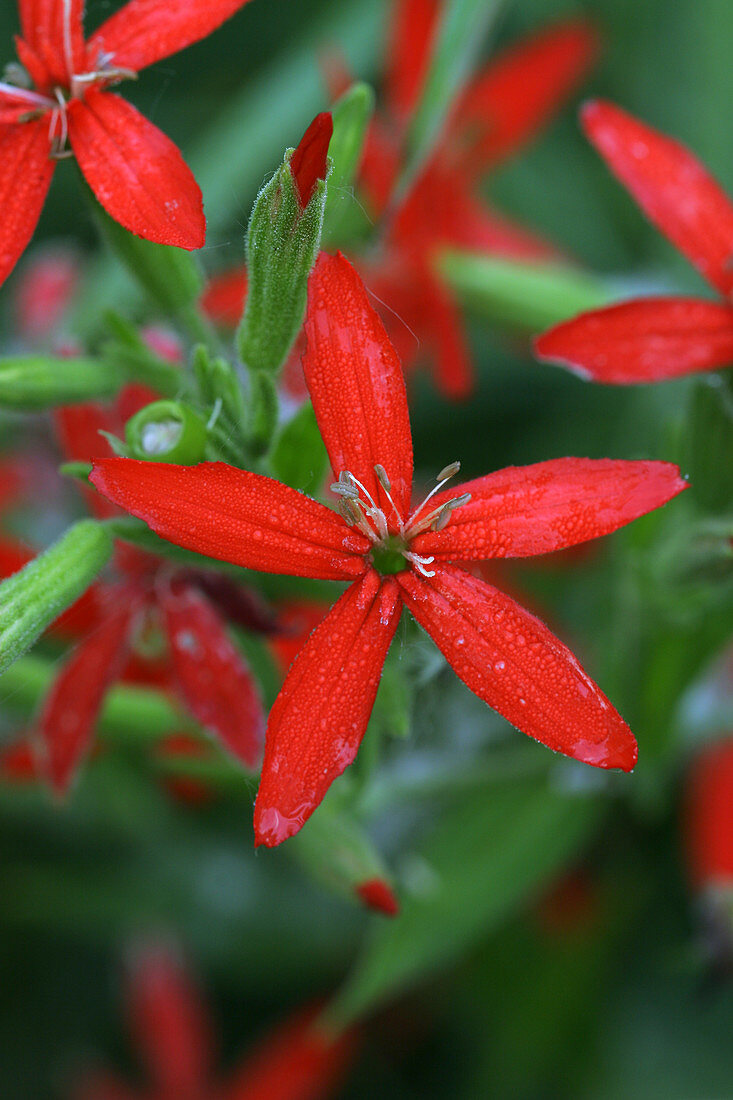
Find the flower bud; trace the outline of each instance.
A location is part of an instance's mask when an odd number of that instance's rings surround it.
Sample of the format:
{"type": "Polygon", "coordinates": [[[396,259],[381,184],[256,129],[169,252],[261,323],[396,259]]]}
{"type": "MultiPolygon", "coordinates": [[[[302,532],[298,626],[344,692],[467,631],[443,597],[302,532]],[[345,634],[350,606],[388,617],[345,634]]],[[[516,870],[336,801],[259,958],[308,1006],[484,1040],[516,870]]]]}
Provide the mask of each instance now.
{"type": "Polygon", "coordinates": [[[110,533],[103,525],[91,519],[75,523],[58,541],[16,573],[0,584],[0,673],[6,669],[32,645],[49,624],[84,592],[111,557],[113,543],[110,533]]]}
{"type": "Polygon", "coordinates": [[[330,115],[319,115],[309,127],[297,149],[287,151],[282,165],[255,200],[246,238],[248,289],[245,310],[238,333],[238,345],[242,360],[250,371],[278,371],[284,363],[301,326],[305,312],[308,277],[319,249],[326,195],[327,151],[331,125],[330,115]]]}
{"type": "Polygon", "coordinates": [[[112,397],[119,388],[122,379],[114,366],[106,362],[83,358],[64,359],[47,356],[25,356],[0,359],[0,406],[25,411],[34,411],[62,405],[73,404],[112,397]]]}
{"type": "Polygon", "coordinates": [[[335,812],[327,802],[319,808],[319,812],[312,817],[307,828],[291,840],[291,850],[317,879],[338,893],[343,894],[387,915],[394,916],[399,912],[399,906],[389,884],[389,878],[380,855],[358,823],[344,811],[335,812]]]}
{"type": "Polygon", "coordinates": [[[199,416],[187,406],[175,401],[159,401],[146,406],[133,416],[126,424],[125,437],[130,458],[193,465],[203,460],[207,441],[206,426],[199,416]]]}

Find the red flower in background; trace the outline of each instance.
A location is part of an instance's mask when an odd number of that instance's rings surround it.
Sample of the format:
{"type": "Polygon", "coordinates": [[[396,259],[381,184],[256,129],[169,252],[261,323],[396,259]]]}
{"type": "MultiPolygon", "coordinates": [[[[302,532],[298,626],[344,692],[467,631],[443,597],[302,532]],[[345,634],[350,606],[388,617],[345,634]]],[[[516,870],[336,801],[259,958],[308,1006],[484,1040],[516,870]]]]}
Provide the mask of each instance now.
{"type": "MultiPolygon", "coordinates": [[[[206,577],[175,568],[126,544],[119,544],[115,556],[117,581],[94,586],[94,605],[96,613],[59,672],[43,704],[36,728],[43,770],[57,793],[65,793],[90,745],[93,730],[107,691],[118,678],[149,679],[173,689],[193,716],[225,748],[252,770],[259,762],[265,725],[259,692],[249,668],[231,638],[213,599],[206,595],[206,577]],[[162,630],[164,648],[156,660],[134,658],[135,646],[151,625],[162,630]]],[[[156,396],[141,386],[131,386],[124,389],[111,409],[92,404],[68,407],[57,415],[68,458],[85,461],[113,453],[99,429],[121,434],[126,419],[156,396]]],[[[102,519],[118,512],[108,502],[90,490],[87,494],[91,508],[102,519]]]]}
{"type": "Polygon", "coordinates": [[[294,661],[269,717],[264,765],[255,811],[256,842],[274,846],[297,832],[356,753],[371,712],[384,660],[405,603],[470,689],[526,733],[562,753],[601,767],[633,768],[637,747],[629,728],[565,646],[541,622],[504,593],[450,563],[545,553],[608,533],[665,502],[687,487],[671,464],[568,458],[500,471],[448,491],[442,487],[459,467],[454,463],[440,474],[434,492],[412,509],[412,446],[405,388],[400,363],[356,273],[342,256],[321,255],[310,279],[304,371],[318,421],[331,461],[340,514],[269,478],[217,462],[185,467],[113,458],[97,462],[90,479],[106,497],[143,519],[164,538],[211,556],[268,572],[352,582],[294,661]]]}
{"type": "Polygon", "coordinates": [[[699,889],[714,888],[733,890],[733,737],[704,749],[693,768],[689,788],[687,813],[688,857],[693,884],[699,889]]]}
{"type": "Polygon", "coordinates": [[[394,9],[386,75],[386,109],[370,129],[359,180],[374,217],[389,213],[379,254],[360,268],[369,287],[387,304],[383,318],[407,370],[418,357],[431,360],[440,390],[451,398],[465,398],[473,390],[473,372],[459,308],[436,267],[441,250],[453,248],[523,259],[542,259],[555,254],[555,250],[526,231],[494,213],[476,193],[480,178],[516,153],[542,128],[585,75],[597,51],[597,36],[587,23],[571,21],[547,28],[509,48],[475,76],[458,99],[437,148],[397,208],[389,212],[402,165],[409,122],[420,100],[443,7],[437,0],[398,0],[394,9]]]}
{"type": "Polygon", "coordinates": [[[90,1073],[75,1094],[76,1100],[135,1100],[135,1096],[149,1100],[326,1100],[340,1086],[356,1053],[357,1037],[353,1031],[333,1038],[318,1027],[316,1007],[303,1009],[266,1036],[224,1083],[212,1080],[212,1028],[209,1016],[190,978],[175,955],[163,946],[146,946],[132,957],[128,980],[128,1014],[131,1033],[152,1085],[140,1094],[107,1072],[90,1073]]]}
{"type": "Polygon", "coordinates": [[[149,240],[188,249],[202,248],[206,235],[200,190],[175,145],[133,107],[110,91],[111,86],[208,35],[248,0],[130,0],[85,42],[82,29],[83,0],[19,0],[22,37],[16,39],[18,56],[33,89],[0,82],[0,204],[3,214],[0,224],[0,283],[8,276],[34,232],[58,158],[73,153],[86,180],[105,210],[130,232],[149,240]]]}
{"type": "Polygon", "coordinates": [[[583,108],[582,120],[585,131],[616,176],[627,187],[649,219],[673,242],[725,300],[719,303],[681,296],[651,297],[633,300],[583,314],[551,329],[536,339],[536,352],[541,359],[561,364],[594,381],[617,384],[649,383],[729,365],[733,359],[733,204],[700,162],[682,145],[649,127],[610,103],[592,101],[583,108]]]}

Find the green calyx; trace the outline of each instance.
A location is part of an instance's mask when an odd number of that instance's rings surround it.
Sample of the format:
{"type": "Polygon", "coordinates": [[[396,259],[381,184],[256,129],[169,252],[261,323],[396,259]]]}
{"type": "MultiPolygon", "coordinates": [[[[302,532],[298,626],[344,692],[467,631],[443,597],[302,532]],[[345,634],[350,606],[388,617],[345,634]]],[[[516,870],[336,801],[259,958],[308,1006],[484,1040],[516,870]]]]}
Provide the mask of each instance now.
{"type": "Polygon", "coordinates": [[[203,460],[207,438],[207,431],[204,422],[188,406],[172,401],[159,401],[151,404],[142,409],[126,423],[125,436],[130,456],[139,459],[194,465],[203,460]]]}
{"type": "Polygon", "coordinates": [[[404,553],[405,547],[403,541],[395,536],[390,536],[381,544],[375,545],[371,551],[371,559],[376,571],[382,575],[395,575],[407,569],[409,565],[404,553]]]}

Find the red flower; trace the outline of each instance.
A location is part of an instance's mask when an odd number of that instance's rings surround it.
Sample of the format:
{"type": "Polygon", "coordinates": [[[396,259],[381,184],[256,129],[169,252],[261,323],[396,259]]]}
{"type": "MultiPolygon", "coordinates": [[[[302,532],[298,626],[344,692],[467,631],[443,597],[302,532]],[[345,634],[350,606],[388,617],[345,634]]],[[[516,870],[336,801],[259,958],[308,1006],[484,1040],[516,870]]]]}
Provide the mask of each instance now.
{"type": "MultiPolygon", "coordinates": [[[[63,665],[44,702],[37,725],[43,769],[57,793],[65,793],[88,747],[104,698],[112,683],[123,675],[127,666],[134,679],[140,679],[137,660],[130,661],[131,652],[152,624],[163,633],[165,661],[153,663],[154,678],[173,688],[192,715],[230,752],[250,769],[259,762],[265,720],[259,694],[246,662],[230,638],[223,619],[195,576],[161,563],[160,559],[123,544],[116,550],[117,583],[95,586],[95,618],[63,665]]],[[[111,411],[90,403],[61,410],[59,418],[68,456],[81,461],[112,453],[99,432],[102,428],[121,434],[124,421],[151,398],[141,386],[124,389],[111,411]]],[[[107,501],[90,492],[94,511],[101,518],[117,511],[107,501]]],[[[143,678],[148,678],[150,660],[143,664],[143,678]]]]}
{"type": "Polygon", "coordinates": [[[0,204],[4,213],[0,227],[0,283],[6,278],[29,241],[37,224],[57,159],[69,155],[68,144],[93,192],[109,215],[134,234],[156,242],[193,250],[204,245],[205,227],[200,190],[175,145],[133,107],[109,91],[111,86],[206,36],[237,11],[248,0],[130,0],[85,42],[82,27],[83,0],[19,0],[22,37],[16,40],[19,59],[33,88],[0,82],[0,204]]]}
{"type": "Polygon", "coordinates": [[[650,220],[676,245],[725,300],[719,303],[679,296],[640,298],[586,313],[546,331],[535,343],[539,358],[559,363],[594,381],[617,384],[649,383],[729,365],[733,357],[733,265],[733,204],[703,166],[684,146],[650,128],[612,104],[591,101],[581,113],[585,131],[617,177],[626,185],[650,220]]]}
{"type": "MultiPolygon", "coordinates": [[[[436,267],[440,252],[449,247],[519,258],[542,258],[555,253],[546,243],[494,213],[475,194],[480,177],[514,154],[540,130],[587,71],[597,49],[596,35],[586,23],[571,21],[548,28],[510,48],[471,81],[449,116],[441,142],[389,222],[379,255],[361,269],[368,284],[387,305],[384,319],[407,369],[419,354],[432,361],[440,391],[453,398],[465,398],[473,388],[473,373],[459,309],[436,267]]],[[[395,7],[386,78],[386,111],[371,127],[361,170],[361,184],[374,214],[382,214],[390,205],[401,168],[410,119],[420,99],[443,6],[436,0],[398,0],[395,7]]]]}
{"type": "Polygon", "coordinates": [[[695,763],[688,796],[687,818],[688,824],[688,856],[693,883],[698,889],[713,888],[733,889],[733,739],[729,738],[706,749],[695,763]]]}
{"type": "MultiPolygon", "coordinates": [[[[357,1049],[354,1031],[334,1038],[319,1028],[316,1008],[303,1009],[267,1036],[223,1084],[212,1080],[212,1029],[209,1017],[192,982],[171,950],[152,945],[136,953],[130,968],[128,999],[129,1026],[151,1081],[152,1091],[145,1090],[146,1100],[323,1100],[332,1095],[341,1083],[357,1049]]],[[[109,1073],[90,1074],[77,1094],[78,1100],[132,1100],[138,1095],[109,1073]]]]}
{"type": "Polygon", "coordinates": [[[310,279],[304,371],[333,470],[340,514],[269,478],[220,463],[183,467],[114,458],[97,462],[90,479],[105,496],[142,518],[164,538],[208,555],[263,571],[352,582],[296,658],[270,714],[263,771],[255,812],[256,842],[274,846],[297,831],[356,753],[370,715],[383,664],[404,603],[433,638],[459,676],[478,695],[526,733],[565,754],[602,767],[633,768],[637,746],[628,727],[564,645],[510,597],[451,563],[544,553],[605,534],[660,505],[686,488],[677,468],[665,463],[567,458],[500,471],[447,492],[442,486],[459,467],[446,467],[431,497],[411,510],[412,445],[405,389],[399,361],[356,273],[342,256],[321,255],[310,279]]]}

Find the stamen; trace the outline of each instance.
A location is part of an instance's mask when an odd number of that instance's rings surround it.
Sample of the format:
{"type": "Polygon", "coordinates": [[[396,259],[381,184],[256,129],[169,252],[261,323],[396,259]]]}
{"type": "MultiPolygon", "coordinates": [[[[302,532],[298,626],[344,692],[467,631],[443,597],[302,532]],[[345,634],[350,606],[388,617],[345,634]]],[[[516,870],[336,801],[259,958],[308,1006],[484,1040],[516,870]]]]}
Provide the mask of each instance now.
{"type": "Polygon", "coordinates": [[[375,473],[391,505],[398,523],[401,535],[404,535],[404,522],[400,513],[391,495],[391,483],[382,464],[376,464],[374,467],[375,473]]]}
{"type": "Polygon", "coordinates": [[[331,491],[338,496],[354,500],[358,499],[359,495],[358,491],[354,485],[339,481],[330,485],[331,491]]]}
{"type": "Polygon", "coordinates": [[[389,493],[391,489],[391,484],[385,469],[381,464],[375,464],[374,471],[382,487],[386,493],[389,493]]]}
{"type": "Polygon", "coordinates": [[[460,471],[461,465],[460,461],[454,461],[442,469],[437,476],[437,481],[441,483],[450,479],[460,471]]]}
{"type": "Polygon", "coordinates": [[[367,515],[375,522],[381,539],[385,540],[389,534],[385,516],[382,510],[377,508],[378,509],[367,509],[367,515]]]}
{"type": "Polygon", "coordinates": [[[435,576],[435,571],[426,569],[425,566],[431,563],[435,560],[433,556],[425,557],[414,552],[405,550],[403,553],[404,557],[411,561],[415,566],[416,570],[422,575],[428,578],[435,576]]]}
{"type": "Polygon", "coordinates": [[[343,498],[338,500],[338,511],[348,526],[352,527],[358,523],[360,518],[360,514],[356,506],[351,500],[343,498]]]}
{"type": "MultiPolygon", "coordinates": [[[[436,485],[427,495],[422,502],[412,514],[407,521],[407,528],[406,535],[411,536],[417,533],[414,527],[414,522],[417,517],[423,510],[429,501],[442,487],[446,482],[457,474],[460,470],[460,461],[455,461],[442,469],[438,475],[436,485]]],[[[425,521],[423,520],[420,525],[420,530],[424,529],[425,521]]]]}
{"type": "Polygon", "coordinates": [[[55,108],[55,100],[34,91],[5,82],[0,82],[0,93],[4,93],[21,102],[26,103],[30,106],[44,109],[55,108]]]}

